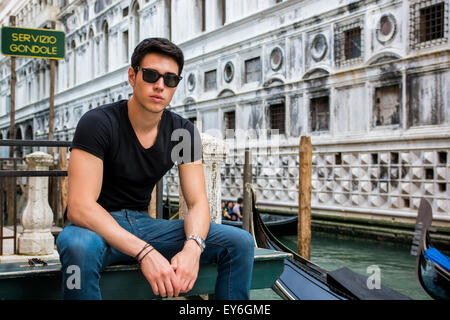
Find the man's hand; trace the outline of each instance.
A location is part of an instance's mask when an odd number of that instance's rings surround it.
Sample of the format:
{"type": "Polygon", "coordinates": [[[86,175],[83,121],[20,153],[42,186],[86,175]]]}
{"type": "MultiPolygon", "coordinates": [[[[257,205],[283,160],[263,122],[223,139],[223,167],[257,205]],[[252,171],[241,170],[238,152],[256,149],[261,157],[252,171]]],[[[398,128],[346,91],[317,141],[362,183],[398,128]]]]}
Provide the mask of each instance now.
{"type": "MultiPolygon", "coordinates": [[[[160,295],[163,297],[169,297],[178,296],[180,292],[180,282],[172,267],[169,263],[167,259],[154,249],[150,253],[149,252],[141,262],[141,271],[150,284],[155,295],[160,295]]],[[[140,254],[141,258],[149,249],[140,254]]]]}
{"type": "Polygon", "coordinates": [[[177,254],[171,259],[171,263],[172,267],[176,274],[179,280],[180,286],[180,291],[183,293],[190,291],[193,287],[197,278],[199,269],[199,265],[201,250],[197,243],[193,240],[186,241],[186,243],[182,251],[177,254]]]}

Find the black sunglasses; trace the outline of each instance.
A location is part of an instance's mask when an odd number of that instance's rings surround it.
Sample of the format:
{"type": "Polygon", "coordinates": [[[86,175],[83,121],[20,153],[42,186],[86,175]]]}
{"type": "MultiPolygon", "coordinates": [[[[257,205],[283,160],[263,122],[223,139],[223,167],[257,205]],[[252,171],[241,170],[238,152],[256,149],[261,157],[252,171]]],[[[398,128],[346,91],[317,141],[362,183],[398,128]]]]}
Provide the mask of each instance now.
{"type": "Polygon", "coordinates": [[[156,70],[148,68],[137,67],[135,72],[137,72],[142,69],[143,75],[143,80],[149,83],[155,83],[161,77],[163,77],[164,84],[168,87],[173,88],[177,86],[180,81],[183,78],[173,73],[168,72],[164,74],[161,74],[156,70]]]}

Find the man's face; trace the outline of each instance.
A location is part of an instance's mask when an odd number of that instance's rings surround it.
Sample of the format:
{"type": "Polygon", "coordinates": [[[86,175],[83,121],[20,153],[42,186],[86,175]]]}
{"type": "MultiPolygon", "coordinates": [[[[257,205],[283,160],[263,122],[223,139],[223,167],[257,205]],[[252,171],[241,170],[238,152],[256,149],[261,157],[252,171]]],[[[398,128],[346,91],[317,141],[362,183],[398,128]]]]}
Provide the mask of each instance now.
{"type": "MultiPolygon", "coordinates": [[[[144,82],[142,74],[142,70],[140,69],[136,72],[131,66],[128,71],[129,84],[133,87],[133,95],[137,102],[150,112],[157,113],[161,112],[170,102],[175,92],[176,88],[167,87],[164,83],[163,77],[161,77],[154,83],[144,82]]],[[[161,74],[168,72],[178,74],[179,70],[178,65],[174,59],[168,56],[156,53],[152,53],[145,55],[140,64],[140,68],[150,68],[156,70],[161,74]]]]}

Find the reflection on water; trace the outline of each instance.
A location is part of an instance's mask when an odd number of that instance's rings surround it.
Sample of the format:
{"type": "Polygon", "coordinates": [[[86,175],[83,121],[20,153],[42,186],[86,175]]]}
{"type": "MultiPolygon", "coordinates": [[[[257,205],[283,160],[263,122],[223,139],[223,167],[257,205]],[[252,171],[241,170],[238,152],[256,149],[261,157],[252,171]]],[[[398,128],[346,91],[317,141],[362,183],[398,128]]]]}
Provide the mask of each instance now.
{"type": "MultiPolygon", "coordinates": [[[[415,257],[409,254],[410,247],[404,244],[395,244],[387,242],[380,242],[371,240],[359,239],[317,232],[313,232],[311,243],[311,261],[316,264],[325,269],[331,271],[345,266],[354,271],[369,277],[373,273],[367,273],[367,267],[374,265],[378,266],[381,271],[381,284],[391,288],[414,299],[427,300],[431,299],[423,290],[417,282],[415,274],[415,257]]],[[[293,250],[297,251],[297,235],[277,236],[283,243],[293,250]]]]}

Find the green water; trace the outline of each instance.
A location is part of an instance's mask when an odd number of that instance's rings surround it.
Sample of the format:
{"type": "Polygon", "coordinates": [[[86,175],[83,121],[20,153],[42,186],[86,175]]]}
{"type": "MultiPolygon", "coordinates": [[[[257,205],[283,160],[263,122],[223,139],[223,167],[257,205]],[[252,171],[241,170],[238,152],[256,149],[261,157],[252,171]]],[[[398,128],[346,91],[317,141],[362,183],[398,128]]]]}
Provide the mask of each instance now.
{"type": "MultiPolygon", "coordinates": [[[[415,274],[415,257],[410,254],[410,247],[406,245],[340,236],[323,233],[313,232],[311,242],[311,261],[316,264],[325,269],[331,271],[345,266],[350,269],[363,275],[368,276],[373,274],[368,272],[367,267],[375,265],[379,267],[381,279],[381,285],[387,286],[405,295],[417,300],[427,300],[431,299],[423,290],[417,282],[415,274]]],[[[297,235],[288,235],[286,236],[280,236],[278,239],[291,249],[297,251],[297,235]]],[[[263,297],[260,299],[270,299],[270,291],[260,292],[263,297]]]]}

